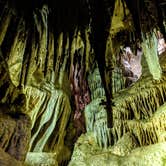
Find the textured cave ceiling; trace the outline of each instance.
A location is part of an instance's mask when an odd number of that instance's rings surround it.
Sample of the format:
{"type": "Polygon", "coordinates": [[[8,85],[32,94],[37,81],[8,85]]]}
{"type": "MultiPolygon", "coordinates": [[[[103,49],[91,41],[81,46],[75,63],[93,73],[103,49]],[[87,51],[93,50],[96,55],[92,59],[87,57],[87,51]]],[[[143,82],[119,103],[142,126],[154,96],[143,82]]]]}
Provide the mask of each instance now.
{"type": "MultiPolygon", "coordinates": [[[[39,9],[44,5],[42,4],[47,4],[48,6],[51,19],[52,23],[51,23],[54,27],[54,23],[58,24],[58,26],[63,26],[64,29],[66,25],[67,26],[80,25],[84,26],[88,24],[89,22],[90,17],[92,17],[97,20],[93,21],[97,23],[103,22],[102,23],[109,24],[107,19],[109,19],[111,15],[112,16],[115,3],[115,0],[75,0],[68,1],[64,0],[58,1],[59,0],[52,1],[54,0],[46,0],[28,1],[10,0],[8,1],[10,5],[10,6],[16,8],[17,12],[21,14],[25,15],[28,17],[32,17],[33,10],[38,9],[39,9]]],[[[139,0],[133,1],[127,0],[125,1],[124,1],[127,5],[129,9],[132,14],[135,25],[135,30],[140,30],[141,23],[142,24],[146,24],[145,22],[141,22],[144,21],[148,22],[155,21],[153,24],[158,24],[158,26],[162,26],[160,21],[166,17],[165,9],[166,1],[164,0],[139,0]]],[[[3,8],[6,3],[6,1],[2,0],[0,1],[1,7],[2,10],[3,8]]],[[[150,28],[152,27],[147,27],[150,28]]],[[[145,29],[148,30],[150,29],[145,29]]]]}

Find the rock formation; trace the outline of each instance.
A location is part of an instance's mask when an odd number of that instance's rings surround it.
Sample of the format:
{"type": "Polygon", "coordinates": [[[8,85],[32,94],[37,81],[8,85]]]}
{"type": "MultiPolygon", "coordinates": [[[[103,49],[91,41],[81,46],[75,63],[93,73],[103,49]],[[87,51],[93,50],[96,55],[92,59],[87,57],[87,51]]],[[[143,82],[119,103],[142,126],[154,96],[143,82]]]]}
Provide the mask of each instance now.
{"type": "Polygon", "coordinates": [[[166,74],[165,48],[166,30],[166,0],[137,0],[133,1],[127,0],[73,0],[69,1],[61,0],[34,1],[0,0],[0,127],[0,157],[0,165],[27,165],[31,166],[48,165],[62,166],[87,165],[150,165],[154,164],[164,165],[165,161],[166,117],[165,107],[166,95],[166,74]]]}

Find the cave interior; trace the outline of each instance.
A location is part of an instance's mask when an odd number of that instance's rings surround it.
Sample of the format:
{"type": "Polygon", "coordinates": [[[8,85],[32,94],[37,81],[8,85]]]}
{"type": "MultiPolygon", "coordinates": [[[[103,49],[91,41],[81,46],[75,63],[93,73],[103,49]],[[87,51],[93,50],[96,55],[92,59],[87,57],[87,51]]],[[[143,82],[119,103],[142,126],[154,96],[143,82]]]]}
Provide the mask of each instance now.
{"type": "Polygon", "coordinates": [[[0,166],[111,166],[166,166],[166,161],[166,36],[166,0],[46,0],[0,0],[0,166]]]}

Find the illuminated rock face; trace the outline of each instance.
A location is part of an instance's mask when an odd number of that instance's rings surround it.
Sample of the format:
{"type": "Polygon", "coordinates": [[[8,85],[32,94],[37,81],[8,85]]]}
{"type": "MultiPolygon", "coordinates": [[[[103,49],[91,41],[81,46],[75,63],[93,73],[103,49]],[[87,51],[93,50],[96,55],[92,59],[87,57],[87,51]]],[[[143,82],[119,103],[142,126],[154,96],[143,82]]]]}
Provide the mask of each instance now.
{"type": "MultiPolygon", "coordinates": [[[[85,121],[77,123],[80,119],[76,114],[82,111],[87,103],[90,101],[88,86],[85,79],[86,75],[85,73],[90,69],[89,61],[90,53],[92,50],[89,40],[89,30],[88,28],[83,31],[78,31],[76,27],[70,34],[67,32],[59,32],[55,34],[52,30],[48,28],[48,15],[49,13],[47,5],[43,5],[40,9],[36,10],[32,13],[32,22],[33,26],[27,27],[27,21],[24,17],[20,17],[16,22],[12,22],[10,18],[6,21],[6,26],[1,25],[2,32],[7,33],[3,36],[1,36],[1,45],[4,49],[3,44],[8,41],[4,36],[9,34],[13,36],[13,39],[10,44],[10,48],[2,54],[3,62],[0,67],[4,68],[8,71],[1,71],[4,75],[7,73],[8,79],[6,82],[6,76],[2,77],[0,86],[5,88],[4,90],[4,94],[1,93],[1,103],[8,103],[8,99],[15,89],[22,92],[26,100],[22,106],[19,99],[16,106],[21,107],[23,113],[30,117],[31,121],[31,140],[29,140],[27,149],[22,151],[25,152],[29,151],[26,161],[28,165],[34,163],[29,157],[33,156],[40,153],[38,162],[39,166],[45,158],[46,160],[48,155],[53,156],[55,163],[66,163],[70,160],[73,143],[83,131],[85,133],[85,121]],[[10,30],[11,26],[16,25],[16,29],[12,35],[10,30]],[[85,35],[86,45],[85,44],[82,35],[85,35]],[[86,63],[84,63],[84,54],[86,57],[86,63]],[[43,156],[43,158],[40,163],[40,156],[43,156]],[[68,126],[72,126],[70,132],[68,126]],[[78,100],[72,101],[73,97],[78,100]],[[79,64],[80,62],[80,67],[75,67],[79,64]],[[75,61],[79,56],[77,63],[75,61]],[[66,141],[71,139],[72,142],[66,141]]],[[[14,18],[12,14],[19,14],[13,8],[9,8],[8,3],[6,9],[9,17],[14,18]]],[[[18,110],[14,107],[12,107],[13,111],[17,114],[18,110]]],[[[2,18],[7,16],[3,15],[2,18]]],[[[12,100],[14,100],[15,95],[12,100]]]]}
{"type": "Polygon", "coordinates": [[[96,141],[100,147],[102,147],[106,148],[110,143],[110,132],[107,126],[108,122],[107,121],[107,113],[105,108],[104,101],[106,100],[105,96],[105,92],[103,87],[100,75],[99,70],[97,67],[89,76],[88,81],[91,93],[91,96],[92,100],[85,108],[85,116],[86,128],[87,132],[91,132],[93,133],[96,140],[96,141]]]}
{"type": "Polygon", "coordinates": [[[165,142],[143,147],[140,147],[133,150],[132,147],[130,150],[129,146],[134,147],[135,143],[132,143],[132,141],[131,137],[126,137],[125,143],[127,143],[127,149],[122,143],[118,148],[118,145],[113,147],[110,147],[107,151],[100,148],[92,141],[94,141],[92,136],[86,135],[82,135],[79,139],[77,144],[75,146],[75,150],[74,150],[71,162],[70,161],[69,166],[75,166],[79,165],[88,166],[94,166],[92,165],[98,166],[103,165],[107,166],[112,165],[117,166],[136,165],[145,165],[149,166],[156,165],[161,165],[159,166],[165,165],[165,148],[166,144],[165,142]]]}
{"type": "Polygon", "coordinates": [[[69,100],[67,96],[63,92],[59,90],[55,90],[54,88],[45,90],[43,86],[43,91],[30,87],[28,88],[27,86],[26,93],[27,97],[29,98],[28,105],[28,106],[32,108],[30,113],[28,113],[32,120],[32,133],[30,145],[30,151],[39,152],[53,152],[57,149],[56,148],[60,151],[63,145],[63,141],[65,136],[65,132],[66,126],[70,116],[71,110],[69,100]],[[35,106],[32,107],[33,101],[36,101],[35,106]],[[59,131],[56,131],[56,128],[59,128],[59,131]],[[38,119],[37,123],[36,119],[38,119]]]}
{"type": "Polygon", "coordinates": [[[153,33],[152,35],[148,36],[148,39],[144,39],[143,44],[142,42],[142,46],[144,54],[144,55],[146,59],[150,72],[152,75],[154,79],[159,80],[161,77],[161,72],[162,74],[161,68],[159,62],[157,50],[157,40],[155,34],[153,33]]]}
{"type": "Polygon", "coordinates": [[[0,88],[1,86],[0,105],[0,157],[0,164],[3,165],[21,165],[21,161],[22,162],[25,160],[26,156],[29,146],[31,135],[31,121],[29,116],[25,114],[26,110],[26,97],[23,93],[21,89],[15,87],[10,80],[7,65],[2,55],[2,53],[0,50],[0,65],[1,83],[0,88]]]}

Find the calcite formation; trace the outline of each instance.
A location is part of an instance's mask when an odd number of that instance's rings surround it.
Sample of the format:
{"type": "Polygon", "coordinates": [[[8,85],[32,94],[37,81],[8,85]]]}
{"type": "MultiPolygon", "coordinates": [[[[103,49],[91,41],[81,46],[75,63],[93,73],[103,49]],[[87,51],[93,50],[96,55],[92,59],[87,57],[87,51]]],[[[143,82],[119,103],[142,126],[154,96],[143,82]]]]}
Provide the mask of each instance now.
{"type": "Polygon", "coordinates": [[[142,45],[142,47],[144,54],[145,57],[148,65],[149,67],[150,73],[152,74],[153,78],[159,80],[161,77],[161,71],[162,73],[160,66],[158,58],[157,49],[157,40],[155,35],[154,33],[152,34],[147,34],[148,38],[147,40],[146,37],[144,37],[142,45]]]}
{"type": "MultiPolygon", "coordinates": [[[[110,138],[111,142],[113,142],[114,146],[109,146],[105,149],[101,148],[102,147],[100,142],[96,140],[95,136],[94,131],[88,128],[93,128],[96,119],[92,119],[86,124],[91,124],[87,128],[87,134],[81,136],[75,145],[74,153],[71,160],[69,164],[71,166],[77,165],[77,163],[80,165],[110,165],[110,164],[119,166],[124,165],[146,165],[150,166],[155,164],[158,165],[165,165],[165,153],[164,149],[165,145],[165,126],[166,128],[165,117],[166,108],[165,101],[165,78],[164,74],[161,81],[154,81],[150,75],[148,77],[144,77],[139,80],[135,85],[116,94],[115,93],[114,99],[113,116],[114,126],[110,130],[109,135],[98,135],[98,139],[101,138],[102,142],[106,142],[106,138],[110,138]]],[[[164,64],[163,57],[161,64],[164,64]]],[[[160,66],[164,70],[165,66],[160,66]]],[[[101,129],[104,130],[104,125],[101,129]]]]}
{"type": "Polygon", "coordinates": [[[89,81],[89,86],[90,88],[92,101],[85,107],[85,116],[86,128],[87,132],[93,132],[95,137],[96,141],[100,147],[104,147],[106,148],[110,143],[110,132],[108,127],[107,126],[107,114],[106,109],[104,104],[103,104],[106,99],[105,96],[105,94],[98,68],[95,68],[93,72],[93,73],[90,74],[88,79],[89,81]]]}
{"type": "Polygon", "coordinates": [[[29,145],[30,141],[31,133],[30,127],[31,129],[31,121],[28,115],[25,114],[26,110],[26,98],[21,89],[14,86],[10,79],[9,72],[7,65],[3,57],[2,52],[0,52],[0,56],[1,62],[0,63],[1,82],[0,89],[1,87],[0,108],[0,140],[1,155],[4,156],[0,159],[0,163],[3,165],[21,165],[21,163],[25,160],[29,145]]]}
{"type": "Polygon", "coordinates": [[[55,166],[99,165],[156,165],[165,165],[166,117],[166,94],[166,68],[165,53],[157,52],[158,42],[157,34],[161,33],[164,40],[166,34],[165,23],[166,18],[165,7],[165,1],[158,0],[136,0],[94,1],[90,0],[74,1],[54,0],[44,1],[34,1],[0,0],[0,166],[19,165],[38,166],[42,165],[55,166]]]}

